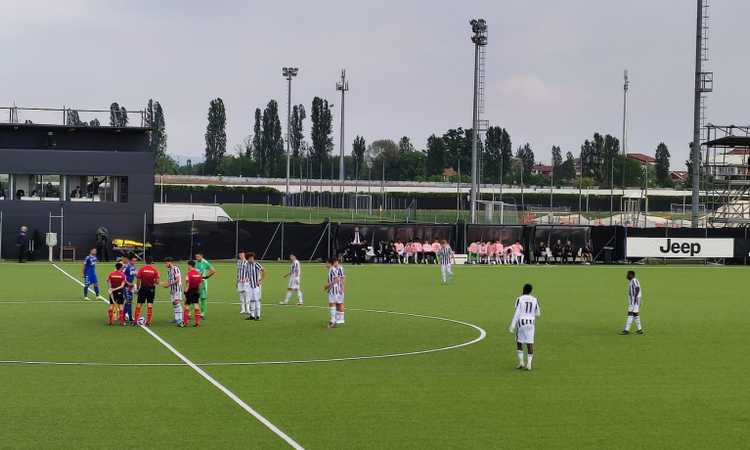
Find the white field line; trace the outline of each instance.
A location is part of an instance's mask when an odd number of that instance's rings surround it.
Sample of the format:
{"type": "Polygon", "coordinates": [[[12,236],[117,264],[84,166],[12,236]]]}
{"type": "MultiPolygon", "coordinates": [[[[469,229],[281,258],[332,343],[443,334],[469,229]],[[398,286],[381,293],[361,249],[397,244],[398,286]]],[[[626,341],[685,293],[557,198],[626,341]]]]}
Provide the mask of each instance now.
{"type": "MultiPolygon", "coordinates": [[[[244,410],[286,442],[288,445],[297,450],[305,450],[302,446],[281,430],[262,415],[252,408],[235,394],[212,377],[154,332],[147,327],[140,327],[171,352],[215,387],[227,396],[244,410]]],[[[83,283],[52,262],[52,266],[82,287],[83,283]]],[[[110,303],[104,297],[98,296],[103,302],[110,303]]]]}
{"type": "MultiPolygon", "coordinates": [[[[467,322],[436,316],[371,309],[347,308],[348,311],[354,311],[396,315],[443,321],[453,323],[472,328],[479,333],[477,337],[471,340],[457,344],[436,348],[387,354],[327,358],[292,360],[233,362],[215,362],[197,363],[196,365],[201,367],[216,366],[244,366],[267,365],[279,365],[321,363],[364,360],[380,359],[410,356],[447,351],[472,345],[486,339],[486,332],[483,328],[467,322]]],[[[115,363],[93,362],[66,362],[44,361],[0,360],[0,364],[57,365],[106,366],[142,366],[146,367],[159,366],[181,366],[181,363],[115,363]]],[[[239,305],[239,302],[212,302],[212,304],[226,304],[239,305]]],[[[311,305],[303,308],[327,309],[327,307],[311,305]]],[[[285,306],[294,309],[298,306],[285,306]]],[[[282,306],[273,304],[267,306],[282,306]]],[[[147,332],[151,330],[144,328],[147,332]]]]}

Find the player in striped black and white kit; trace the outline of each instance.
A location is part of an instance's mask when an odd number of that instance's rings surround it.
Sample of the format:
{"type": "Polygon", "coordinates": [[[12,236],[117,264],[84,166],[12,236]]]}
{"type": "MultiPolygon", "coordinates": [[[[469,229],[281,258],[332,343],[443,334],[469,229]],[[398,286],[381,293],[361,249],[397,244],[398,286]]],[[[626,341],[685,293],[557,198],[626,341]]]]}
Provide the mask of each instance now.
{"type": "Polygon", "coordinates": [[[638,280],[635,276],[635,272],[631,270],[627,272],[626,278],[629,280],[628,297],[628,314],[624,329],[620,334],[622,335],[626,335],[630,334],[630,329],[634,320],[636,324],[636,334],[643,334],[642,326],[640,316],[640,308],[642,301],[642,292],[640,284],[638,280]]]}
{"type": "Polygon", "coordinates": [[[301,274],[301,264],[294,254],[290,254],[289,258],[290,260],[290,268],[288,273],[283,276],[289,279],[287,292],[284,300],[279,303],[283,305],[288,304],[294,291],[297,293],[297,305],[302,306],[303,304],[303,294],[300,288],[301,274]]]}
{"type": "Polygon", "coordinates": [[[523,294],[516,299],[514,316],[509,327],[511,333],[516,332],[517,352],[518,364],[517,368],[531,370],[532,368],[534,338],[535,332],[535,323],[536,319],[541,313],[538,301],[534,296],[530,295],[533,289],[531,284],[525,284],[523,288],[523,294]],[[524,364],[523,344],[527,345],[527,362],[524,364]]]}
{"type": "Polygon", "coordinates": [[[179,326],[183,326],[182,299],[183,294],[181,277],[181,273],[179,267],[173,263],[172,258],[167,257],[164,261],[168,274],[167,281],[165,281],[163,286],[170,289],[170,299],[173,306],[174,322],[179,326]]]}
{"type": "Polygon", "coordinates": [[[247,295],[249,279],[249,265],[245,256],[245,252],[239,252],[236,264],[236,277],[237,291],[239,295],[241,309],[240,313],[245,315],[249,314],[249,300],[247,295]]]}
{"type": "Polygon", "coordinates": [[[448,283],[449,280],[452,280],[453,274],[452,270],[453,252],[446,240],[442,240],[440,249],[436,253],[436,257],[440,266],[441,274],[441,283],[444,284],[448,283]]]}
{"type": "Polygon", "coordinates": [[[345,324],[344,307],[345,283],[345,276],[343,268],[336,258],[327,261],[328,273],[327,282],[324,287],[328,294],[329,313],[330,313],[329,327],[334,328],[339,324],[345,324]]]}
{"type": "Polygon", "coordinates": [[[252,252],[247,252],[245,255],[247,259],[247,264],[248,278],[247,287],[245,295],[249,305],[247,311],[249,315],[245,320],[255,320],[257,321],[261,319],[262,301],[261,303],[262,291],[262,285],[265,278],[265,270],[261,264],[255,260],[256,255],[252,252]]]}

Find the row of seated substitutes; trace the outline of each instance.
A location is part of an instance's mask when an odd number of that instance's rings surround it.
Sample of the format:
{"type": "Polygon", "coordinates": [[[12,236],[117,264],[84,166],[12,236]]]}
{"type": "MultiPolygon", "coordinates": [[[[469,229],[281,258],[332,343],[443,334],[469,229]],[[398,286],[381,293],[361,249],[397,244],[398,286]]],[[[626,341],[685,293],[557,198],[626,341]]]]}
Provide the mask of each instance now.
{"type": "Polygon", "coordinates": [[[524,247],[517,241],[512,244],[505,246],[499,241],[495,241],[481,242],[477,241],[470,244],[467,250],[467,264],[474,264],[482,263],[491,264],[522,264],[525,262],[524,247]]]}

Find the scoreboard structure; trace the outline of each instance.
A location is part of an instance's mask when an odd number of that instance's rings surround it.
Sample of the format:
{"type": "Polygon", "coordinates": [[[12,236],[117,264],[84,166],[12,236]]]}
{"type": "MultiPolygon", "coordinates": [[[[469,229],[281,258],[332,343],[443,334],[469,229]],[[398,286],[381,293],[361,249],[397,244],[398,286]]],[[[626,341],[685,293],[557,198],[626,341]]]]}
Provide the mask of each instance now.
{"type": "Polygon", "coordinates": [[[154,157],[149,147],[149,129],[141,127],[105,127],[4,123],[0,127],[0,223],[2,259],[14,258],[18,251],[16,244],[19,231],[22,226],[28,227],[30,257],[45,258],[47,253],[44,237],[47,232],[58,233],[58,245],[75,251],[80,256],[96,245],[96,230],[106,226],[112,238],[142,240],[144,224],[153,224],[154,179],[154,157]]]}

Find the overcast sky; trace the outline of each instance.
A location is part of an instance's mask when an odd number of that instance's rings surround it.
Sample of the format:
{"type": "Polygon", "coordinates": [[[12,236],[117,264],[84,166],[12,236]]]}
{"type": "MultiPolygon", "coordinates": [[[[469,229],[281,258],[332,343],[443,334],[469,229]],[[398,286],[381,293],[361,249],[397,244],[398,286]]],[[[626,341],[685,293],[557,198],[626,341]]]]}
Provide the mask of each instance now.
{"type": "MultiPolygon", "coordinates": [[[[449,1],[234,1],[12,1],[4,0],[0,20],[0,103],[27,106],[107,107],[114,100],[131,109],[141,109],[149,97],[160,101],[165,108],[170,154],[201,156],[209,100],[221,96],[227,107],[230,150],[251,132],[253,110],[274,98],[286,109],[286,86],[280,67],[295,65],[301,70],[293,85],[293,102],[309,106],[314,95],[326,97],[334,104],[336,145],[340,100],[334,87],[341,69],[345,67],[351,83],[346,105],[346,151],[356,133],[368,139],[410,137],[418,149],[424,147],[427,136],[456,126],[471,127],[473,53],[468,22],[471,17],[485,16],[488,24],[486,120],[509,129],[514,147],[530,141],[538,160],[548,161],[552,144],[577,153],[582,142],[596,131],[621,136],[623,69],[629,69],[631,78],[628,151],[652,154],[660,140],[669,146],[675,166],[683,166],[691,136],[696,2],[687,0],[449,1]]],[[[715,92],[709,96],[708,119],[715,123],[749,124],[750,89],[747,85],[750,63],[746,56],[750,2],[744,0],[714,0],[711,9],[710,69],[715,72],[715,92]]]]}

